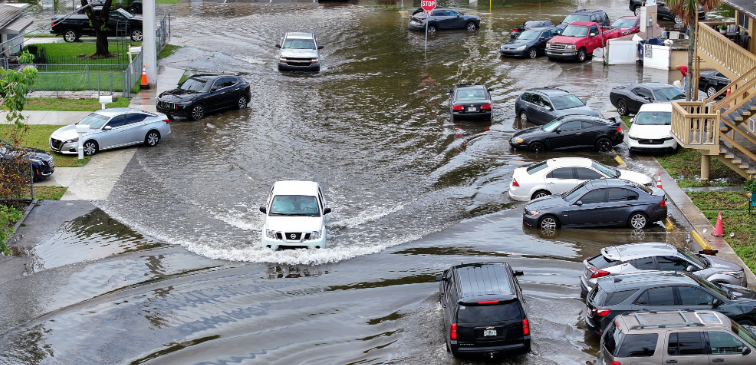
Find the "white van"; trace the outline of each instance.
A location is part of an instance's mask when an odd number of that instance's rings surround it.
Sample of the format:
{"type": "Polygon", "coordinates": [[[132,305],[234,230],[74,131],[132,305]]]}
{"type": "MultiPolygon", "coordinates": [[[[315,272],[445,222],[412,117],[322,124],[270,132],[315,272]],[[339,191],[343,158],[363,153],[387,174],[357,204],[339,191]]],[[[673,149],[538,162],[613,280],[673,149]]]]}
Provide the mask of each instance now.
{"type": "Polygon", "coordinates": [[[266,214],[265,224],[262,230],[262,246],[276,250],[280,247],[297,248],[327,248],[324,215],[331,212],[330,208],[326,207],[326,202],[323,196],[322,188],[318,183],[309,181],[278,181],[273,185],[265,206],[259,208],[261,212],[266,214]]]}

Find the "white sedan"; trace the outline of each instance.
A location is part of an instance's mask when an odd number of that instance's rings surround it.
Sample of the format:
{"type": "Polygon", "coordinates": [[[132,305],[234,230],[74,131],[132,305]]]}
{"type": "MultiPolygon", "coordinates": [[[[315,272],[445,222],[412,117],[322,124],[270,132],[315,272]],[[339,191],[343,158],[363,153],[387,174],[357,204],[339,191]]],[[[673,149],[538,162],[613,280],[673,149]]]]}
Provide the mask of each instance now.
{"type": "Polygon", "coordinates": [[[551,159],[525,167],[517,168],[514,172],[509,194],[514,200],[526,201],[554,194],[560,194],[568,191],[586,180],[613,178],[625,179],[643,185],[651,186],[655,182],[651,177],[637,172],[610,167],[587,158],[567,157],[551,159]]]}
{"type": "Polygon", "coordinates": [[[642,105],[639,111],[633,119],[632,124],[628,133],[628,144],[630,151],[646,151],[677,150],[678,144],[671,135],[671,129],[672,107],[671,103],[651,103],[642,105]]]}

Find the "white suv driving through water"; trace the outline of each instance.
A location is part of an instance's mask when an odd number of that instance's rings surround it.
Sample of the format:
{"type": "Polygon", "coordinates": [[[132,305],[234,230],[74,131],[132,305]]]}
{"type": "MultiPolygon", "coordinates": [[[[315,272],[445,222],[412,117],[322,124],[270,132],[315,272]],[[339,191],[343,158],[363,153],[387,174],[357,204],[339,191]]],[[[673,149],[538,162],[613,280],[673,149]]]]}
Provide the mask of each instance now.
{"type": "Polygon", "coordinates": [[[278,53],[278,67],[279,71],[319,71],[321,63],[320,50],[324,47],[319,44],[315,35],[311,33],[287,32],[276,46],[280,49],[278,53]]]}
{"type": "Polygon", "coordinates": [[[260,211],[266,214],[265,222],[262,232],[262,246],[276,250],[281,247],[296,248],[327,248],[324,216],[332,211],[326,206],[326,202],[323,197],[322,188],[318,183],[309,181],[278,181],[273,186],[265,205],[260,207],[260,211]]]}

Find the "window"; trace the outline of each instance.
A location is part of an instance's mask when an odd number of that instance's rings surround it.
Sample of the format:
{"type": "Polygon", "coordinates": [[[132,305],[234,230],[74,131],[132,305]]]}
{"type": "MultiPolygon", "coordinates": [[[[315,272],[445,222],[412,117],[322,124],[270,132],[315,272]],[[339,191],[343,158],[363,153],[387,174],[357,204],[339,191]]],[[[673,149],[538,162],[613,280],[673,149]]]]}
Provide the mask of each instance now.
{"type": "Polygon", "coordinates": [[[577,174],[577,178],[583,180],[588,180],[599,179],[604,178],[604,176],[597,172],[593,170],[587,168],[577,167],[579,168],[575,168],[575,170],[577,174]]]}
{"type": "Polygon", "coordinates": [[[115,128],[122,127],[124,124],[125,118],[122,114],[111,119],[107,124],[108,127],[115,128]]]}
{"type": "Polygon", "coordinates": [[[739,340],[730,334],[725,332],[708,332],[711,354],[742,354],[744,344],[739,340]]]}
{"type": "Polygon", "coordinates": [[[582,129],[582,126],[580,121],[572,121],[565,123],[559,127],[560,131],[573,131],[582,129]]]}
{"type": "Polygon", "coordinates": [[[588,193],[583,196],[580,200],[583,204],[596,204],[605,202],[606,189],[598,189],[600,190],[595,190],[588,193]]]}
{"type": "MultiPolygon", "coordinates": [[[[619,171],[615,169],[596,162],[594,161],[591,165],[593,169],[597,170],[604,174],[605,175],[610,177],[613,178],[619,177],[620,175],[619,171]]],[[[587,122],[582,122],[585,123],[587,122]]],[[[585,124],[584,127],[585,129],[585,124]]]]}
{"type": "Polygon", "coordinates": [[[565,199],[567,202],[572,203],[576,201],[580,197],[588,190],[582,183],[581,185],[579,185],[571,191],[565,194],[565,199]]]}
{"type": "Polygon", "coordinates": [[[627,191],[628,197],[627,195],[627,200],[629,201],[638,200],[639,196],[640,195],[636,192],[632,191],[627,191]]]}
{"type": "Polygon", "coordinates": [[[550,37],[551,31],[547,30],[543,32],[542,32],[540,36],[540,38],[546,38],[550,37]]]}
{"type": "Polygon", "coordinates": [[[683,286],[678,288],[678,292],[682,301],[681,305],[705,305],[705,306],[713,304],[714,297],[700,289],[692,287],[683,286]]]}
{"type": "Polygon", "coordinates": [[[642,112],[637,114],[634,123],[638,125],[671,125],[671,112],[642,112]]]}
{"type": "Polygon", "coordinates": [[[549,108],[551,107],[551,103],[547,96],[541,95],[539,95],[539,100],[538,104],[544,107],[549,108]]]}
{"type": "Polygon", "coordinates": [[[547,178],[562,179],[574,179],[573,173],[573,169],[570,167],[566,167],[568,168],[559,168],[554,170],[547,175],[547,178]]]}
{"type": "Polygon", "coordinates": [[[531,101],[531,94],[529,93],[523,93],[520,98],[521,100],[529,102],[531,101]]]}
{"type": "Polygon", "coordinates": [[[637,259],[630,261],[630,264],[637,269],[642,270],[655,270],[656,268],[653,257],[646,257],[648,258],[643,258],[637,259]]]}
{"type": "Polygon", "coordinates": [[[224,88],[232,86],[236,83],[236,78],[230,77],[222,77],[217,80],[214,84],[214,88],[217,89],[224,88]]]}
{"type": "Polygon", "coordinates": [[[691,264],[684,259],[677,257],[671,256],[661,256],[656,258],[659,266],[659,270],[678,271],[684,271],[691,264]]]}
{"type": "Polygon", "coordinates": [[[608,299],[604,305],[605,306],[611,306],[619,304],[623,302],[632,295],[638,291],[634,289],[633,290],[629,290],[616,292],[608,299]]]}
{"type": "Polygon", "coordinates": [[[652,100],[653,100],[653,95],[648,89],[640,87],[638,87],[632,90],[634,94],[639,96],[643,98],[648,98],[652,100]]]}
{"type": "Polygon", "coordinates": [[[647,334],[634,334],[625,336],[615,357],[649,357],[654,355],[655,350],[658,339],[658,333],[649,333],[647,334]]]}
{"type": "Polygon", "coordinates": [[[568,95],[556,96],[552,97],[551,99],[555,105],[555,109],[561,110],[568,109],[585,106],[585,105],[577,96],[570,94],[566,94],[568,95]]]}
{"type": "Polygon", "coordinates": [[[146,114],[136,113],[132,114],[129,114],[125,116],[126,118],[125,123],[126,125],[131,124],[142,122],[147,116],[146,114]]]}
{"type": "Polygon", "coordinates": [[[458,323],[485,323],[500,322],[502,319],[511,320],[521,319],[521,313],[519,304],[516,300],[508,303],[493,305],[482,305],[470,306],[460,305],[458,313],[458,323]]]}
{"type": "Polygon", "coordinates": [[[668,88],[664,88],[655,90],[656,98],[661,101],[681,100],[685,99],[685,94],[681,90],[676,87],[672,87],[668,88]]]}
{"type": "Polygon", "coordinates": [[[582,129],[586,129],[591,128],[595,126],[594,124],[590,122],[582,121],[582,129]]]}
{"type": "Polygon", "coordinates": [[[590,29],[590,34],[595,35],[599,35],[598,28],[596,25],[592,25],[590,29]]]}
{"type": "Polygon", "coordinates": [[[447,10],[446,13],[447,16],[455,16],[459,14],[459,13],[456,12],[451,10],[447,10]]]}
{"type": "Polygon", "coordinates": [[[537,163],[527,167],[526,171],[531,175],[548,167],[547,162],[545,161],[543,162],[537,163]]]}
{"type": "Polygon", "coordinates": [[[674,293],[673,287],[663,287],[661,288],[653,288],[647,290],[636,299],[635,304],[639,305],[658,306],[673,305],[675,304],[674,293]]]}
{"type": "Polygon", "coordinates": [[[700,332],[688,332],[686,333],[671,333],[670,336],[668,346],[668,354],[676,356],[683,355],[697,355],[704,354],[704,349],[700,332]]]}
{"type": "Polygon", "coordinates": [[[269,215],[279,215],[302,216],[320,216],[317,199],[315,196],[278,195],[273,198],[269,215]]]}
{"type": "Polygon", "coordinates": [[[445,16],[446,14],[447,13],[443,10],[433,10],[431,16],[445,16]]]}
{"type": "Polygon", "coordinates": [[[737,22],[738,25],[744,29],[747,30],[749,29],[749,18],[745,13],[738,11],[737,22]]]}
{"type": "Polygon", "coordinates": [[[627,199],[627,192],[629,192],[625,189],[617,188],[611,188],[608,193],[607,196],[607,201],[609,202],[626,201],[627,199]]]}
{"type": "Polygon", "coordinates": [[[610,354],[614,355],[618,343],[621,343],[625,335],[621,331],[617,329],[616,322],[612,321],[611,325],[608,327],[604,336],[604,346],[610,354]]]}

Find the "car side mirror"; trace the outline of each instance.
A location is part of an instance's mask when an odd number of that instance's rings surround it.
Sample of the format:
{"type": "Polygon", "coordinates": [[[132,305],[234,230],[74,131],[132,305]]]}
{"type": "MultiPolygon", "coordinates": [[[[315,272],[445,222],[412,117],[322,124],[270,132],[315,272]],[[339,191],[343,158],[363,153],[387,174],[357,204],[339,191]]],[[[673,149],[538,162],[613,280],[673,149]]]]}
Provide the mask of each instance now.
{"type": "Polygon", "coordinates": [[[691,272],[695,271],[695,267],[693,265],[689,265],[686,269],[687,272],[691,272]]]}
{"type": "Polygon", "coordinates": [[[514,276],[522,276],[525,274],[523,273],[525,272],[521,271],[517,270],[519,271],[514,271],[514,276]]]}
{"type": "Polygon", "coordinates": [[[598,34],[595,33],[590,33],[589,37],[594,37],[598,34]]]}
{"type": "Polygon", "coordinates": [[[281,48],[281,45],[280,44],[276,44],[275,47],[277,48],[281,48]]]}
{"type": "Polygon", "coordinates": [[[574,203],[574,205],[581,206],[583,205],[582,201],[578,200],[578,201],[574,203]]]}
{"type": "Polygon", "coordinates": [[[555,129],[555,133],[560,134],[561,132],[561,130],[557,129],[556,131],[555,129]]]}
{"type": "Polygon", "coordinates": [[[493,88],[489,88],[487,89],[489,92],[495,90],[493,88]]]}
{"type": "Polygon", "coordinates": [[[751,349],[749,347],[745,346],[744,347],[742,351],[742,355],[747,355],[751,353],[751,349]]]}
{"type": "Polygon", "coordinates": [[[265,213],[267,214],[267,210],[265,206],[260,206],[259,208],[260,212],[265,213]]]}
{"type": "Polygon", "coordinates": [[[112,130],[112,127],[110,126],[107,126],[103,127],[103,130],[108,131],[108,130],[112,130]]]}
{"type": "Polygon", "coordinates": [[[328,214],[332,211],[331,208],[327,207],[325,208],[324,208],[323,212],[324,216],[326,214],[328,214]]]}
{"type": "Polygon", "coordinates": [[[447,279],[445,278],[444,278],[442,274],[438,274],[440,275],[436,275],[435,280],[438,281],[444,281],[447,279]]]}
{"type": "Polygon", "coordinates": [[[325,46],[320,45],[316,48],[321,49],[325,48],[323,47],[325,46]]]}
{"type": "Polygon", "coordinates": [[[447,92],[445,93],[449,93],[449,95],[452,91],[453,90],[449,89],[445,91],[447,92]]]}
{"type": "Polygon", "coordinates": [[[716,298],[714,298],[714,300],[712,302],[712,308],[715,308],[723,304],[723,303],[720,299],[716,298]]]}

